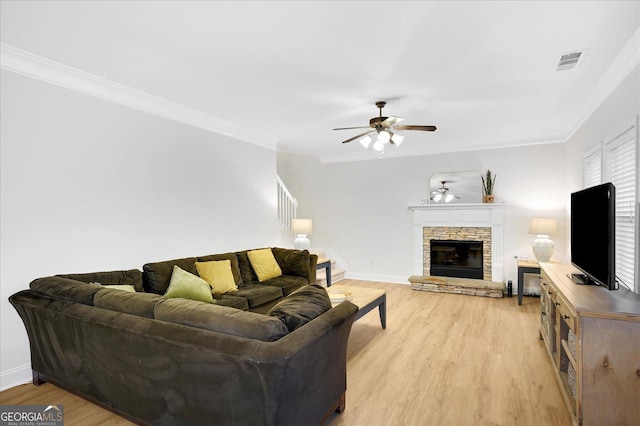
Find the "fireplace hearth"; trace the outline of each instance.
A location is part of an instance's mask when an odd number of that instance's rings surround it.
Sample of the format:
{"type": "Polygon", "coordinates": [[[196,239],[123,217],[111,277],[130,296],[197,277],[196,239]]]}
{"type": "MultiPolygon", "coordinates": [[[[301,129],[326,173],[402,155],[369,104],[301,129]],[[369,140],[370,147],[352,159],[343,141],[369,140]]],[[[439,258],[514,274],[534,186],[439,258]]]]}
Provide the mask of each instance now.
{"type": "Polygon", "coordinates": [[[430,275],[439,276],[478,279],[483,279],[483,241],[451,240],[438,240],[432,239],[430,242],[430,275]]]}

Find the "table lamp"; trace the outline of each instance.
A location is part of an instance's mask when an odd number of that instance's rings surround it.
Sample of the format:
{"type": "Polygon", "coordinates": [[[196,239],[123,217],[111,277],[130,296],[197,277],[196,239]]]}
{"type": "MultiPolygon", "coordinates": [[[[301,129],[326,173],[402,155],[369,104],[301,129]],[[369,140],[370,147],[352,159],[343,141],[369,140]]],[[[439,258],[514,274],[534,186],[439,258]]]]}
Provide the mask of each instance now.
{"type": "Polygon", "coordinates": [[[557,232],[557,223],[556,219],[548,218],[531,218],[529,229],[529,234],[536,235],[536,239],[533,242],[532,246],[534,254],[538,262],[549,262],[554,251],[554,242],[549,237],[557,232]]]}
{"type": "Polygon", "coordinates": [[[294,247],[300,250],[309,249],[310,245],[310,241],[307,236],[312,234],[312,219],[293,219],[292,222],[291,229],[292,233],[296,236],[294,240],[294,247]]]}

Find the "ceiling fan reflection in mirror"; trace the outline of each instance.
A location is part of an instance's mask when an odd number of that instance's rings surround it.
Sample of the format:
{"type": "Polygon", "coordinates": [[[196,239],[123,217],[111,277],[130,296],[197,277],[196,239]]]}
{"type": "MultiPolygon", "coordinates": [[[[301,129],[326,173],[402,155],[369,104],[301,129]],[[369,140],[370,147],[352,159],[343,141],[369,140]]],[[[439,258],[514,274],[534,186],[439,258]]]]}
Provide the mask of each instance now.
{"type": "Polygon", "coordinates": [[[343,141],[342,143],[348,143],[358,139],[361,144],[367,149],[373,141],[372,147],[375,151],[382,152],[386,143],[399,146],[405,137],[395,132],[398,131],[410,130],[425,131],[435,131],[437,126],[427,125],[405,125],[397,124],[404,120],[399,117],[386,117],[382,115],[382,109],[386,106],[386,101],[379,101],[375,104],[379,111],[379,116],[369,119],[369,126],[363,126],[334,128],[333,130],[369,129],[362,133],[343,141]],[[376,137],[375,142],[371,136],[374,132],[376,137]]]}
{"type": "Polygon", "coordinates": [[[449,192],[449,188],[445,187],[446,181],[441,181],[442,187],[437,190],[431,193],[431,200],[437,203],[448,203],[455,199],[459,199],[459,197],[449,192]]]}

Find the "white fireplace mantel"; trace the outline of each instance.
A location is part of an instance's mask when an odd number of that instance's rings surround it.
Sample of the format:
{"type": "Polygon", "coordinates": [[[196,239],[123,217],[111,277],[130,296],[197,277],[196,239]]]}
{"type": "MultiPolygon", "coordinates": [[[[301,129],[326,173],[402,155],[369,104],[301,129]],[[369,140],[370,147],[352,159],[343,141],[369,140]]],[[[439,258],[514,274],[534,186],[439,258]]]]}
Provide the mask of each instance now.
{"type": "Polygon", "coordinates": [[[413,206],[408,207],[413,213],[413,228],[414,242],[413,253],[414,275],[423,275],[424,268],[423,249],[423,227],[491,227],[492,233],[492,281],[503,282],[504,245],[503,241],[504,225],[504,210],[505,204],[497,203],[484,203],[482,204],[436,204],[413,206]]]}

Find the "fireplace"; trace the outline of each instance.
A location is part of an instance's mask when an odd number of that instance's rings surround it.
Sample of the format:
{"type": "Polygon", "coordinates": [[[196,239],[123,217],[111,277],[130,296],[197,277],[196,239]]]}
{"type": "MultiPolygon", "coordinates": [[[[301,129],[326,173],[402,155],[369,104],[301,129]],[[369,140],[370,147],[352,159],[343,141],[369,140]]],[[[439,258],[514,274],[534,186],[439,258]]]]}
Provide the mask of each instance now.
{"type": "Polygon", "coordinates": [[[483,279],[483,241],[453,240],[437,240],[433,239],[429,241],[430,245],[430,275],[478,279],[483,279]]]}
{"type": "Polygon", "coordinates": [[[498,203],[491,204],[447,204],[410,206],[409,208],[413,213],[413,256],[413,275],[426,276],[431,275],[430,252],[430,240],[454,240],[483,241],[483,274],[482,279],[499,282],[503,281],[503,236],[504,206],[498,203]]]}

